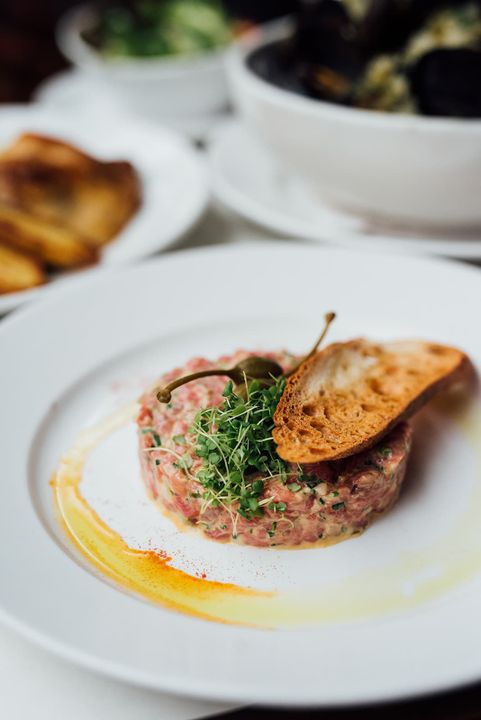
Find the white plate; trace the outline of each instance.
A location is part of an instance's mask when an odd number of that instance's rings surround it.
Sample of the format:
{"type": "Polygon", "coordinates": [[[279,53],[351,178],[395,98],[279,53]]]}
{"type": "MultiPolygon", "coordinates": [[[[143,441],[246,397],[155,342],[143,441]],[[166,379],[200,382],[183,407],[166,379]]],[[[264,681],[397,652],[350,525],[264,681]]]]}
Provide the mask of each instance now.
{"type": "Polygon", "coordinates": [[[227,580],[276,592],[268,606],[268,617],[284,593],[295,592],[299,610],[272,623],[276,628],[242,627],[196,619],[140,600],[100,577],[77,555],[59,527],[53,511],[49,480],[60,456],[82,430],[132,399],[159,373],[196,354],[214,355],[240,347],[305,349],[317,333],[324,310],[335,308],[340,315],[331,339],[365,335],[376,338],[421,336],[463,346],[481,368],[481,338],[470,318],[481,303],[480,275],[476,269],[439,261],[270,243],[172,254],[144,265],[80,279],[6,320],[0,325],[0,406],[2,477],[0,488],[0,576],[0,615],[5,622],[59,655],[103,673],[149,687],[218,700],[304,705],[347,705],[420,695],[481,679],[479,605],[481,601],[480,400],[474,397],[462,425],[439,411],[428,411],[420,422],[408,481],[398,505],[360,538],[331,547],[297,551],[250,548],[212,542],[192,532],[180,533],[152,507],[143,494],[132,425],[112,435],[91,459],[81,489],[103,519],[136,547],[162,547],[172,558],[172,564],[193,573],[205,568],[210,580],[227,580]]]}
{"type": "MultiPolygon", "coordinates": [[[[104,160],[123,159],[130,161],[138,171],[142,185],[142,206],[124,229],[103,251],[100,267],[131,263],[169,246],[195,224],[205,209],[208,199],[208,185],[201,162],[186,141],[164,128],[141,123],[121,116],[105,115],[102,121],[98,116],[95,120],[54,108],[45,108],[30,105],[4,107],[0,109],[0,148],[8,144],[21,132],[32,131],[59,137],[104,160]]],[[[27,291],[0,295],[0,314],[42,294],[45,286],[27,291]]],[[[63,283],[70,276],[58,275],[63,283]]]]}
{"type": "Polygon", "coordinates": [[[256,138],[239,122],[228,124],[213,136],[214,140],[210,148],[211,170],[214,194],[224,204],[242,216],[277,233],[356,249],[363,248],[387,252],[433,255],[471,259],[481,259],[481,228],[470,233],[454,230],[442,234],[438,230],[428,235],[409,230],[381,225],[373,218],[359,216],[348,213],[325,203],[305,181],[285,169],[276,159],[272,152],[256,138]]]}

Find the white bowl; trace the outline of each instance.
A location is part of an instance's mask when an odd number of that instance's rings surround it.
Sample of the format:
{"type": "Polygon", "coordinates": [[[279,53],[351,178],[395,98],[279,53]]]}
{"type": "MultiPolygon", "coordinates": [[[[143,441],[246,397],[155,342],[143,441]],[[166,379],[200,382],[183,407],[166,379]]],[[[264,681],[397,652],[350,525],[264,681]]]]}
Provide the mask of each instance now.
{"type": "Polygon", "coordinates": [[[227,66],[234,101],[245,121],[275,152],[278,158],[309,182],[328,201],[345,209],[410,225],[438,227],[467,227],[481,225],[481,121],[435,118],[384,113],[344,107],[302,96],[275,86],[255,74],[248,66],[247,59],[253,51],[272,41],[287,38],[292,29],[286,21],[265,28],[262,33],[253,33],[230,51],[227,66]]]}
{"type": "Polygon", "coordinates": [[[104,82],[107,90],[115,92],[126,107],[149,120],[162,121],[187,117],[213,115],[226,109],[228,97],[225,69],[225,50],[207,52],[194,57],[130,58],[106,59],[83,39],[82,32],[92,27],[95,17],[94,11],[88,5],[81,5],[68,12],[60,21],[57,31],[57,41],[61,50],[70,62],[104,82]]]}

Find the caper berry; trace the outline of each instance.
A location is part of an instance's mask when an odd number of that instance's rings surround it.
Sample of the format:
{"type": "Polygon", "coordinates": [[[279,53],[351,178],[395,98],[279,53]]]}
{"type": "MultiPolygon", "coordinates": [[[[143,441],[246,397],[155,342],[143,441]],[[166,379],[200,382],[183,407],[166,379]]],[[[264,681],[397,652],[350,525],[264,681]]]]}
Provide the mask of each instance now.
{"type": "Polygon", "coordinates": [[[166,386],[158,389],[156,395],[159,402],[164,403],[170,403],[172,391],[185,384],[192,381],[203,377],[214,376],[225,376],[231,379],[237,388],[245,387],[246,381],[253,380],[260,380],[269,383],[276,377],[282,375],[283,371],[280,365],[274,361],[265,358],[253,356],[245,359],[236,364],[233,368],[227,369],[216,369],[200,371],[177,379],[166,386]]]}

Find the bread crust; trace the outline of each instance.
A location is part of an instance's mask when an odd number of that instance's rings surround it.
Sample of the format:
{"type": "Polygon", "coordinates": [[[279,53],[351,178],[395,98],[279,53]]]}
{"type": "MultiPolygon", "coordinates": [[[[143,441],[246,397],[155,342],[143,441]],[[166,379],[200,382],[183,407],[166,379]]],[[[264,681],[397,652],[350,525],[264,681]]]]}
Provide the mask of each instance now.
{"type": "Polygon", "coordinates": [[[0,294],[20,291],[26,289],[37,286],[44,283],[46,278],[42,265],[39,261],[25,254],[4,245],[0,241],[0,294]]]}
{"type": "Polygon", "coordinates": [[[141,184],[133,165],[124,161],[101,161],[60,140],[31,133],[24,133],[0,155],[0,203],[56,226],[66,228],[78,234],[86,244],[98,247],[110,242],[132,217],[141,204],[141,184]]]}
{"type": "Polygon", "coordinates": [[[71,268],[94,264],[98,260],[99,254],[97,249],[86,243],[84,238],[71,229],[66,227],[50,224],[39,218],[35,218],[18,209],[7,207],[0,204],[0,242],[5,245],[24,253],[29,254],[33,257],[54,267],[63,268],[71,268]]]}
{"type": "Polygon", "coordinates": [[[274,416],[275,427],[273,434],[279,456],[288,462],[309,463],[337,460],[356,454],[373,446],[398,423],[409,418],[435,395],[457,381],[467,377],[474,372],[468,356],[456,348],[418,340],[379,344],[362,339],[357,339],[349,342],[332,344],[306,361],[289,379],[274,416]]]}

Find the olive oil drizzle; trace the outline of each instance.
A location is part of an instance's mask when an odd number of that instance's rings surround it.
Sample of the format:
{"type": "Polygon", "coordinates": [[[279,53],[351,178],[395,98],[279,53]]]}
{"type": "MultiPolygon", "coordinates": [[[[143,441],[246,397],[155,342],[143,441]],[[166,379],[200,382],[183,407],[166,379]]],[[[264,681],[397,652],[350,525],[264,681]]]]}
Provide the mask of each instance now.
{"type": "MultiPolygon", "coordinates": [[[[99,571],[124,589],[157,604],[187,614],[217,622],[265,627],[293,626],[362,620],[405,612],[436,599],[481,574],[481,535],[479,529],[479,508],[481,504],[481,408],[478,401],[470,413],[452,417],[456,426],[462,433],[476,457],[479,482],[472,492],[467,509],[439,541],[418,550],[401,552],[396,560],[387,566],[361,571],[343,580],[321,587],[268,592],[191,576],[172,566],[172,561],[166,552],[131,549],[119,534],[103,522],[81,494],[81,483],[85,461],[95,447],[133,417],[127,413],[117,414],[83,435],[64,456],[52,483],[56,505],[64,529],[80,553],[99,571]]],[[[321,552],[336,552],[336,547],[321,552]]],[[[258,552],[277,552],[272,550],[262,550],[258,552]]]]}

